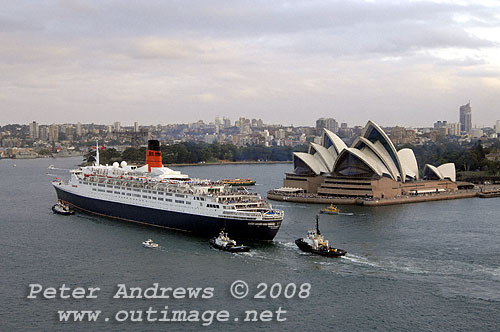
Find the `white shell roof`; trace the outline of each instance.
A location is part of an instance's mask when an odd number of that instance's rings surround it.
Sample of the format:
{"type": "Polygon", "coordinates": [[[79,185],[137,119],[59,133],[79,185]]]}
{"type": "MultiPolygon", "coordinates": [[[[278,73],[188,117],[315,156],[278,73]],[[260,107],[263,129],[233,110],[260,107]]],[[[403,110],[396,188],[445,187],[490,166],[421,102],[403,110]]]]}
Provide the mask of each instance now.
{"type": "Polygon", "coordinates": [[[383,173],[388,173],[388,172],[384,165],[375,159],[370,155],[359,150],[355,148],[347,148],[342,151],[341,155],[337,159],[334,168],[337,168],[338,164],[339,166],[345,154],[351,154],[364,163],[371,169],[379,176],[383,176],[383,173]]]}
{"type": "Polygon", "coordinates": [[[453,163],[448,163],[441,165],[438,167],[428,164],[426,164],[424,170],[424,174],[431,172],[436,175],[439,179],[443,180],[444,179],[448,179],[452,181],[452,182],[456,182],[456,173],[455,164],[453,163]]]}
{"type": "Polygon", "coordinates": [[[333,167],[335,162],[335,158],[328,149],[327,149],[321,145],[314,143],[310,143],[309,154],[314,155],[318,154],[328,171],[329,172],[333,171],[333,167]]]}
{"type": "Polygon", "coordinates": [[[329,138],[333,145],[327,148],[333,154],[334,158],[337,158],[343,150],[347,148],[347,146],[342,140],[342,139],[332,132],[330,130],[323,128],[323,146],[325,146],[325,135],[329,138]]]}
{"type": "Polygon", "coordinates": [[[402,166],[404,170],[407,177],[410,177],[415,180],[418,180],[418,164],[415,156],[413,150],[412,150],[408,148],[405,148],[398,151],[399,158],[402,164],[402,166]]]}
{"type": "Polygon", "coordinates": [[[447,163],[445,164],[440,165],[437,169],[442,173],[444,179],[448,178],[449,179],[453,182],[456,182],[456,171],[455,164],[453,163],[447,163]]]}
{"type": "Polygon", "coordinates": [[[294,158],[298,158],[304,162],[311,170],[313,172],[317,175],[319,175],[322,173],[327,173],[329,172],[327,168],[320,159],[320,157],[318,156],[314,156],[310,154],[301,152],[294,152],[293,155],[294,158]]]}
{"type": "Polygon", "coordinates": [[[397,180],[400,175],[398,170],[392,159],[389,154],[385,149],[383,145],[378,141],[373,143],[364,137],[359,136],[353,143],[353,147],[359,149],[363,146],[365,146],[371,150],[375,154],[376,154],[381,163],[387,168],[388,174],[393,180],[397,180]]]}
{"type": "MultiPolygon", "coordinates": [[[[369,120],[362,132],[362,136],[366,138],[371,141],[370,139],[371,134],[374,129],[378,134],[377,140],[384,146],[384,150],[386,150],[393,161],[395,165],[401,176],[402,183],[405,181],[405,175],[403,167],[401,165],[398,154],[392,142],[385,132],[375,123],[373,121],[369,120]]],[[[375,145],[377,141],[372,141],[375,145]]]]}

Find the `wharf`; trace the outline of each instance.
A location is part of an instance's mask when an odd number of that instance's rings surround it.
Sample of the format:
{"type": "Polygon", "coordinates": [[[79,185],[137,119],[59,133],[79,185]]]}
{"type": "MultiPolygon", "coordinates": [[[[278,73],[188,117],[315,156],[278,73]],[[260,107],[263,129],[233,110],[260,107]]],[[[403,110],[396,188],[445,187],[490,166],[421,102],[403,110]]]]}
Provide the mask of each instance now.
{"type": "Polygon", "coordinates": [[[443,193],[418,196],[406,196],[389,199],[379,199],[345,198],[327,197],[309,194],[285,195],[274,193],[271,191],[267,193],[267,198],[271,200],[292,202],[303,203],[324,204],[354,205],[371,206],[380,206],[413,203],[434,201],[469,198],[478,197],[479,193],[474,190],[462,190],[455,193],[443,193]]]}

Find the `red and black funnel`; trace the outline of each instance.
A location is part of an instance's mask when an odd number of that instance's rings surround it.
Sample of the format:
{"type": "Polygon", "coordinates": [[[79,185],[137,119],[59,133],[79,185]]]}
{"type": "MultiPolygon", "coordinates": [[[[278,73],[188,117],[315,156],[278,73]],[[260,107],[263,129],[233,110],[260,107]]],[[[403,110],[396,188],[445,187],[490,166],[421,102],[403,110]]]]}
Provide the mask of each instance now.
{"type": "Polygon", "coordinates": [[[162,167],[162,156],[160,148],[160,145],[158,140],[149,140],[148,143],[148,147],[146,157],[146,164],[148,164],[148,171],[151,172],[151,168],[154,167],[162,167]]]}

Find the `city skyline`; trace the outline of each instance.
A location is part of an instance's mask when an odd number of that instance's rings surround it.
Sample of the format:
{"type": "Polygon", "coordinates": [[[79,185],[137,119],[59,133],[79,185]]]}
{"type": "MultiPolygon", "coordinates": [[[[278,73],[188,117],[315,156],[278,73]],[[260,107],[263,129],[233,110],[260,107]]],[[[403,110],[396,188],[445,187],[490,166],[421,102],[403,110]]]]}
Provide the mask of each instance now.
{"type": "Polygon", "coordinates": [[[118,120],[125,124],[168,124],[193,122],[198,120],[213,121],[215,116],[261,118],[267,123],[313,127],[315,120],[323,117],[336,119],[340,123],[360,126],[369,119],[386,126],[430,126],[436,120],[459,122],[458,109],[470,100],[473,111],[472,127],[492,126],[500,116],[500,3],[493,1],[389,1],[245,2],[190,2],[179,6],[174,1],[153,1],[143,4],[127,1],[107,3],[71,0],[37,3],[8,0],[0,13],[0,66],[2,73],[0,80],[1,124],[16,123],[113,123],[118,120]]]}

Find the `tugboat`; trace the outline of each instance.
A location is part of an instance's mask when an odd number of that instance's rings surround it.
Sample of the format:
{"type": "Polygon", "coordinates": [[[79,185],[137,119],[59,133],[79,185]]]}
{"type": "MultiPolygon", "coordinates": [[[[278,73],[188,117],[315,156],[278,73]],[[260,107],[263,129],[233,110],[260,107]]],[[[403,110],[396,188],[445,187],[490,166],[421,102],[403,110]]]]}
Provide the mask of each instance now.
{"type": "Polygon", "coordinates": [[[234,253],[239,252],[248,252],[250,247],[242,245],[237,245],[235,240],[233,240],[229,238],[227,233],[222,230],[221,230],[218,236],[213,238],[208,241],[211,245],[211,246],[217,249],[227,251],[234,253]]]}
{"type": "Polygon", "coordinates": [[[319,229],[319,218],[320,217],[316,216],[316,230],[309,229],[305,238],[300,238],[295,241],[296,244],[302,251],[329,257],[337,257],[344,256],[347,252],[346,250],[330,247],[328,241],[323,238],[319,229]]]}
{"type": "Polygon", "coordinates": [[[61,201],[59,200],[56,204],[52,206],[52,210],[54,214],[55,213],[63,215],[73,215],[75,212],[69,208],[69,206],[65,204],[61,201]]]}
{"type": "Polygon", "coordinates": [[[340,210],[334,205],[332,203],[329,207],[320,210],[320,213],[327,214],[336,214],[334,215],[340,214],[340,210]]]}
{"type": "Polygon", "coordinates": [[[146,248],[158,248],[159,245],[156,243],[154,243],[152,239],[148,239],[148,240],[142,242],[142,246],[146,248]]]}

